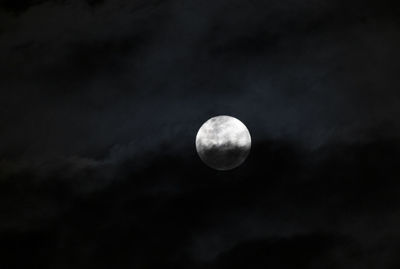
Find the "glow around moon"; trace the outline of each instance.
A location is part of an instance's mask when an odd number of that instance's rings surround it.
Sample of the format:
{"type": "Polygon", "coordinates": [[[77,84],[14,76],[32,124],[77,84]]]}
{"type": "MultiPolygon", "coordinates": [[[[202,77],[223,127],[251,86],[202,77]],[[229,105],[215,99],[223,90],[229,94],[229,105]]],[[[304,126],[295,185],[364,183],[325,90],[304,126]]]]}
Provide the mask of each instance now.
{"type": "Polygon", "coordinates": [[[203,124],[199,130],[196,137],[196,148],[199,156],[204,163],[217,170],[229,170],[237,167],[243,163],[249,154],[251,147],[251,137],[249,132],[245,125],[239,120],[230,116],[217,116],[210,119],[203,124]]]}

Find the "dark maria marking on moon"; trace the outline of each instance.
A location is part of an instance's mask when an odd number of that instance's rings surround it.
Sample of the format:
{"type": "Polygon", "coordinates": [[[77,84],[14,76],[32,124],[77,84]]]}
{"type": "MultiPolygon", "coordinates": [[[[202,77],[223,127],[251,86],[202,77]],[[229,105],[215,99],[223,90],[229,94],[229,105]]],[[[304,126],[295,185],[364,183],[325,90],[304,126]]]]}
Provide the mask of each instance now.
{"type": "Polygon", "coordinates": [[[249,154],[251,147],[251,137],[249,132],[245,125],[239,120],[230,116],[216,116],[206,121],[200,128],[196,137],[196,146],[197,152],[201,160],[208,166],[217,170],[229,170],[240,166],[245,160],[249,154]]]}

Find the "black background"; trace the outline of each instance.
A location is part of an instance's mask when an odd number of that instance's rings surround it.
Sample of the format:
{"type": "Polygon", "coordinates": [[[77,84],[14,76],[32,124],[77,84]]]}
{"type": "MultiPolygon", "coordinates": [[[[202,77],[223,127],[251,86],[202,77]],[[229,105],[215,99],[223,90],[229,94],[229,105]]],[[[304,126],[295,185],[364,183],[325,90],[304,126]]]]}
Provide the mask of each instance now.
{"type": "Polygon", "coordinates": [[[7,268],[312,268],[399,268],[400,234],[400,144],[399,137],[400,95],[399,91],[400,5],[394,0],[368,1],[354,0],[284,0],[280,1],[240,0],[193,1],[157,0],[117,1],[39,0],[19,1],[7,0],[0,3],[0,268],[7,268]],[[227,172],[214,171],[201,162],[195,150],[194,141],[197,130],[208,118],[219,114],[231,115],[244,121],[252,136],[252,150],[246,162],[238,168],[227,172]]]}

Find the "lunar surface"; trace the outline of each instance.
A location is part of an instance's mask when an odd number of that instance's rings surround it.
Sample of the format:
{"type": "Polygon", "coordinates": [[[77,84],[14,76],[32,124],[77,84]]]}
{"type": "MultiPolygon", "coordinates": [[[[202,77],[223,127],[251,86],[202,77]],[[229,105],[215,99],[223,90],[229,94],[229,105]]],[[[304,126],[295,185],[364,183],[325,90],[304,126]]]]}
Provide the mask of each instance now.
{"type": "Polygon", "coordinates": [[[196,137],[196,149],[201,160],[208,166],[217,170],[229,170],[237,167],[243,163],[249,154],[251,147],[251,137],[249,132],[245,125],[239,120],[230,116],[216,116],[206,121],[199,130],[196,137]]]}

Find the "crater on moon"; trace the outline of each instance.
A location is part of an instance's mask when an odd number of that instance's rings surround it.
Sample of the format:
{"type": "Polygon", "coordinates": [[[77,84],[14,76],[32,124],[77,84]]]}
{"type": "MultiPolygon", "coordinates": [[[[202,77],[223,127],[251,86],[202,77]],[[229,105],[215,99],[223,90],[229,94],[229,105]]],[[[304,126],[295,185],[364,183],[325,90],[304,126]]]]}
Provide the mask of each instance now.
{"type": "Polygon", "coordinates": [[[209,166],[217,170],[229,170],[237,167],[243,163],[249,154],[251,147],[251,137],[249,132],[245,125],[239,120],[230,116],[216,116],[206,121],[200,128],[196,137],[196,148],[199,156],[202,161],[209,166]]]}

